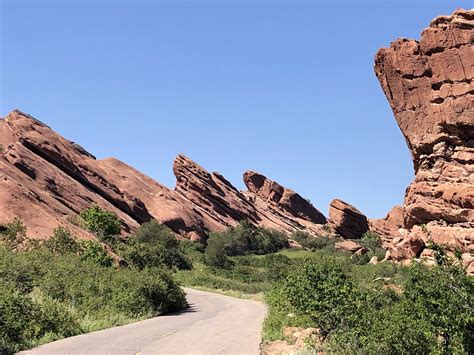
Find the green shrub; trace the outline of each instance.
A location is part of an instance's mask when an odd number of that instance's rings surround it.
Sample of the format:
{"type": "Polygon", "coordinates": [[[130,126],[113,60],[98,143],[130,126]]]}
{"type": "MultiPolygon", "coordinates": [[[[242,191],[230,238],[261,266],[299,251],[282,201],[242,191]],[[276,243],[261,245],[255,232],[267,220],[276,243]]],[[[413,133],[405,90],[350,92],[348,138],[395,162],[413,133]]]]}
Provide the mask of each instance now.
{"type": "Polygon", "coordinates": [[[290,237],[297,242],[303,247],[307,249],[314,250],[322,249],[327,247],[334,246],[336,239],[323,236],[314,236],[306,232],[302,231],[295,231],[290,237]]]}
{"type": "Polygon", "coordinates": [[[219,233],[211,233],[207,241],[207,244],[204,255],[204,260],[206,265],[216,268],[227,269],[231,268],[235,264],[226,256],[226,250],[227,242],[224,235],[219,233]]]}
{"type": "Polygon", "coordinates": [[[24,242],[26,238],[26,228],[22,222],[22,221],[15,217],[12,222],[4,226],[4,230],[0,234],[0,241],[7,246],[11,248],[16,248],[24,242]]]}
{"type": "Polygon", "coordinates": [[[266,279],[271,282],[275,281],[280,280],[287,276],[290,270],[292,263],[291,259],[286,256],[277,254],[271,254],[266,256],[262,259],[266,274],[266,279]]]}
{"type": "Polygon", "coordinates": [[[381,243],[380,238],[377,233],[376,233],[372,231],[366,231],[362,236],[361,240],[361,244],[370,250],[374,252],[378,250],[377,249],[381,247],[381,243]]]}
{"type": "Polygon", "coordinates": [[[326,340],[322,350],[328,353],[359,354],[451,354],[472,353],[474,349],[474,280],[467,275],[460,262],[444,254],[437,258],[439,265],[430,268],[418,263],[403,268],[393,264],[383,263],[376,265],[356,265],[345,262],[341,258],[329,257],[307,259],[302,265],[294,265],[284,280],[276,283],[267,296],[270,312],[265,322],[264,335],[268,339],[281,338],[281,328],[286,325],[320,328],[321,333],[326,340]]]}
{"type": "MultiPolygon", "coordinates": [[[[44,248],[25,251],[16,251],[0,246],[0,334],[1,353],[17,351],[48,340],[50,341],[89,330],[95,330],[184,308],[186,304],[184,293],[174,281],[167,270],[155,268],[146,268],[142,270],[135,268],[124,268],[102,267],[100,262],[92,262],[89,258],[71,253],[57,253],[44,248]]],[[[101,245],[93,241],[94,249],[98,245],[101,251],[101,245]]]]}
{"type": "Polygon", "coordinates": [[[105,267],[109,267],[113,265],[113,258],[106,252],[101,244],[95,241],[91,240],[83,240],[78,243],[79,247],[78,247],[80,258],[85,261],[91,262],[97,265],[105,267]]]}
{"type": "Polygon", "coordinates": [[[345,271],[345,264],[334,258],[326,257],[317,260],[313,258],[305,260],[302,266],[290,273],[284,281],[276,286],[268,296],[267,300],[271,306],[284,309],[297,315],[309,318],[314,327],[319,328],[324,336],[348,323],[353,314],[355,306],[358,301],[359,294],[345,271]]]}
{"type": "Polygon", "coordinates": [[[231,256],[253,254],[262,255],[276,252],[286,247],[288,242],[285,234],[281,232],[274,230],[259,227],[257,228],[252,226],[248,221],[244,220],[234,227],[230,227],[223,234],[226,241],[226,251],[227,255],[231,256]]]}
{"type": "Polygon", "coordinates": [[[135,235],[129,237],[125,244],[120,247],[121,255],[129,264],[140,269],[147,267],[160,267],[164,266],[169,268],[188,269],[192,268],[192,263],[181,250],[179,242],[171,230],[167,227],[154,220],[140,226],[135,235]]]}
{"type": "Polygon", "coordinates": [[[105,242],[107,242],[114,236],[120,234],[121,227],[121,223],[116,214],[112,212],[108,211],[102,209],[96,205],[94,205],[91,207],[83,210],[80,214],[81,218],[82,218],[87,229],[93,233],[100,239],[105,242]]]}
{"type": "Polygon", "coordinates": [[[0,280],[0,286],[2,290],[0,293],[0,354],[13,353],[20,350],[29,344],[29,340],[36,335],[34,328],[34,321],[39,311],[38,307],[35,306],[30,298],[16,291],[14,287],[0,280]]]}
{"type": "Polygon", "coordinates": [[[82,332],[77,320],[65,306],[53,300],[44,298],[39,300],[37,296],[32,298],[19,292],[15,289],[14,285],[6,283],[0,280],[0,286],[2,290],[0,294],[0,353],[12,353],[32,345],[33,341],[37,340],[49,334],[55,334],[59,337],[70,336],[82,332]]]}
{"type": "Polygon", "coordinates": [[[80,245],[72,236],[71,232],[67,228],[59,227],[54,230],[53,235],[51,238],[44,242],[44,247],[51,251],[51,252],[55,254],[72,253],[78,253],[80,249],[80,245]]]}
{"type": "Polygon", "coordinates": [[[211,233],[208,238],[207,245],[204,256],[204,260],[207,265],[220,268],[228,268],[232,267],[232,263],[227,256],[240,256],[253,254],[262,255],[276,252],[288,246],[287,236],[284,233],[274,230],[259,227],[257,228],[252,225],[247,221],[243,220],[236,227],[229,227],[224,233],[211,233]]]}
{"type": "Polygon", "coordinates": [[[179,243],[179,248],[183,254],[187,256],[189,260],[193,263],[204,263],[204,257],[205,245],[201,243],[189,241],[190,240],[180,240],[179,243]]]}

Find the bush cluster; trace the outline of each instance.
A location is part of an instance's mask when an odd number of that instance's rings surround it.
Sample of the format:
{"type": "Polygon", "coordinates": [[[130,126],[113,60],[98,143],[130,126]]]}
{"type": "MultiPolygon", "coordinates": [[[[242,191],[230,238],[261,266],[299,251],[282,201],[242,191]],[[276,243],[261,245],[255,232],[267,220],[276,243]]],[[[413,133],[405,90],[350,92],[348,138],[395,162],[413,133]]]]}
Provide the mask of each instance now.
{"type": "Polygon", "coordinates": [[[115,213],[102,209],[96,205],[94,205],[89,208],[85,209],[81,211],[80,215],[87,229],[93,233],[101,240],[105,242],[109,242],[115,236],[120,234],[121,228],[121,223],[115,213]]]}
{"type": "Polygon", "coordinates": [[[326,249],[334,253],[335,248],[334,247],[336,239],[335,238],[331,238],[327,236],[314,236],[306,232],[302,231],[297,231],[291,234],[291,238],[300,244],[303,248],[307,249],[312,250],[326,249]]]}
{"type": "MultiPolygon", "coordinates": [[[[172,278],[170,270],[174,268],[190,268],[191,264],[182,251],[179,243],[167,228],[155,222],[146,223],[140,227],[136,234],[125,241],[116,241],[107,247],[126,260],[127,267],[114,267],[114,260],[103,244],[92,240],[79,241],[66,229],[58,227],[47,241],[25,243],[26,229],[18,219],[2,228],[0,250],[0,352],[8,354],[41,343],[84,332],[126,323],[135,320],[186,308],[185,294],[172,278]]],[[[100,228],[95,229],[102,240],[107,240],[118,231],[115,219],[100,209],[94,208],[90,215],[100,228]],[[103,221],[100,216],[107,216],[103,221]]]]}
{"type": "Polygon", "coordinates": [[[229,227],[224,233],[211,233],[208,239],[204,257],[205,262],[207,265],[225,269],[232,267],[233,263],[227,256],[237,256],[254,254],[259,255],[274,253],[288,246],[287,238],[285,234],[275,230],[259,227],[255,227],[245,220],[234,227],[229,227]]]}
{"type": "Polygon", "coordinates": [[[142,225],[138,230],[135,235],[128,237],[126,241],[121,244],[116,245],[117,251],[129,264],[141,270],[147,267],[157,267],[166,266],[167,268],[188,269],[192,269],[192,263],[183,252],[178,241],[169,228],[155,221],[151,221],[142,225]]]}
{"type": "Polygon", "coordinates": [[[429,268],[418,263],[405,269],[403,282],[399,286],[378,284],[374,281],[366,287],[356,279],[356,269],[362,267],[331,257],[310,258],[292,271],[281,281],[276,283],[266,297],[270,307],[270,314],[265,324],[267,337],[277,338],[281,336],[280,330],[286,325],[294,325],[319,328],[323,345],[318,349],[331,353],[355,354],[446,353],[471,353],[474,349],[474,280],[468,277],[458,261],[451,261],[429,268]],[[288,314],[294,315],[289,319],[288,314]]]}

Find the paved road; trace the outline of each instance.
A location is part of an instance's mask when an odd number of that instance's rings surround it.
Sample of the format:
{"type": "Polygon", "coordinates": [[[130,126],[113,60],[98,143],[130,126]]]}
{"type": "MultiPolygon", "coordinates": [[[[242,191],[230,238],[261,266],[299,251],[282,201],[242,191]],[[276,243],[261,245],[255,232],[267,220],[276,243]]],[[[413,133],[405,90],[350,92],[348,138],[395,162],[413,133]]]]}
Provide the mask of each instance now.
{"type": "Polygon", "coordinates": [[[187,311],[177,314],[162,316],[131,324],[72,337],[47,344],[21,353],[26,354],[50,355],[65,354],[138,354],[142,355],[157,354],[259,354],[259,345],[261,338],[261,328],[266,309],[264,304],[191,289],[185,289],[190,307],[187,311]]]}

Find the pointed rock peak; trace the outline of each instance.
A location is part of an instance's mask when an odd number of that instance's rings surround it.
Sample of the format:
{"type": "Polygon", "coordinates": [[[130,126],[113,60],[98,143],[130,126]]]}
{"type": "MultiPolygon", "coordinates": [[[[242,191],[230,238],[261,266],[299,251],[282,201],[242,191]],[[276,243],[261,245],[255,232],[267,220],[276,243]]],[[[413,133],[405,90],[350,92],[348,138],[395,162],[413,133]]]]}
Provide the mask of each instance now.
{"type": "Polygon", "coordinates": [[[302,197],[297,193],[290,189],[286,188],[278,183],[269,179],[263,175],[260,174],[253,171],[248,171],[243,174],[243,180],[249,191],[263,200],[277,205],[283,208],[292,215],[305,219],[317,224],[322,224],[326,223],[326,219],[322,213],[318,210],[307,200],[302,197]]]}
{"type": "Polygon", "coordinates": [[[191,180],[200,180],[209,184],[214,185],[211,174],[206,170],[195,162],[181,153],[175,159],[173,163],[173,172],[177,180],[177,189],[181,183],[187,182],[191,180]]]}

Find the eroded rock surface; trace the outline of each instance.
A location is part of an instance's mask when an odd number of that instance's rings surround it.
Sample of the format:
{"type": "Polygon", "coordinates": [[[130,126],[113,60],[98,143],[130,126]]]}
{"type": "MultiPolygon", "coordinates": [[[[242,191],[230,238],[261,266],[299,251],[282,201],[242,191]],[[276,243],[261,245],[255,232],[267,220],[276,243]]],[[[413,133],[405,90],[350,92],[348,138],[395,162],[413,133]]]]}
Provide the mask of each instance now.
{"type": "Polygon", "coordinates": [[[367,217],[355,207],[339,199],[335,199],[331,201],[329,209],[329,217],[330,223],[338,234],[344,238],[351,239],[356,239],[361,238],[362,235],[369,230],[369,227],[367,217]]]}
{"type": "MultiPolygon", "coordinates": [[[[431,237],[455,244],[462,244],[462,250],[468,251],[474,238],[474,87],[472,80],[474,73],[474,10],[457,10],[450,16],[441,16],[433,20],[428,28],[422,32],[420,41],[399,39],[392,43],[390,48],[379,49],[375,59],[375,71],[412,154],[415,173],[415,179],[407,190],[404,203],[404,219],[403,226],[410,231],[416,226],[425,225],[431,237]]],[[[416,235],[410,235],[403,246],[411,244],[416,235]]]]}
{"type": "Polygon", "coordinates": [[[115,158],[98,160],[79,145],[64,138],[43,123],[27,114],[16,110],[0,121],[0,223],[7,223],[17,216],[27,225],[29,237],[42,238],[50,236],[56,227],[62,226],[70,229],[81,238],[94,238],[89,233],[78,228],[73,222],[79,212],[93,204],[113,212],[121,219],[124,233],[132,231],[141,223],[155,219],[167,225],[179,235],[192,240],[202,240],[209,231],[221,231],[245,219],[257,226],[263,226],[289,232],[297,230],[319,231],[327,219],[299,195],[282,187],[283,195],[278,202],[270,203],[253,192],[240,192],[218,172],[210,173],[191,160],[182,155],[178,156],[172,167],[177,179],[176,189],[170,189],[115,158]]]}
{"type": "Polygon", "coordinates": [[[370,230],[376,232],[381,238],[383,242],[389,241],[395,237],[403,226],[404,211],[401,206],[395,206],[387,215],[385,218],[377,219],[370,219],[369,224],[370,230]]]}

